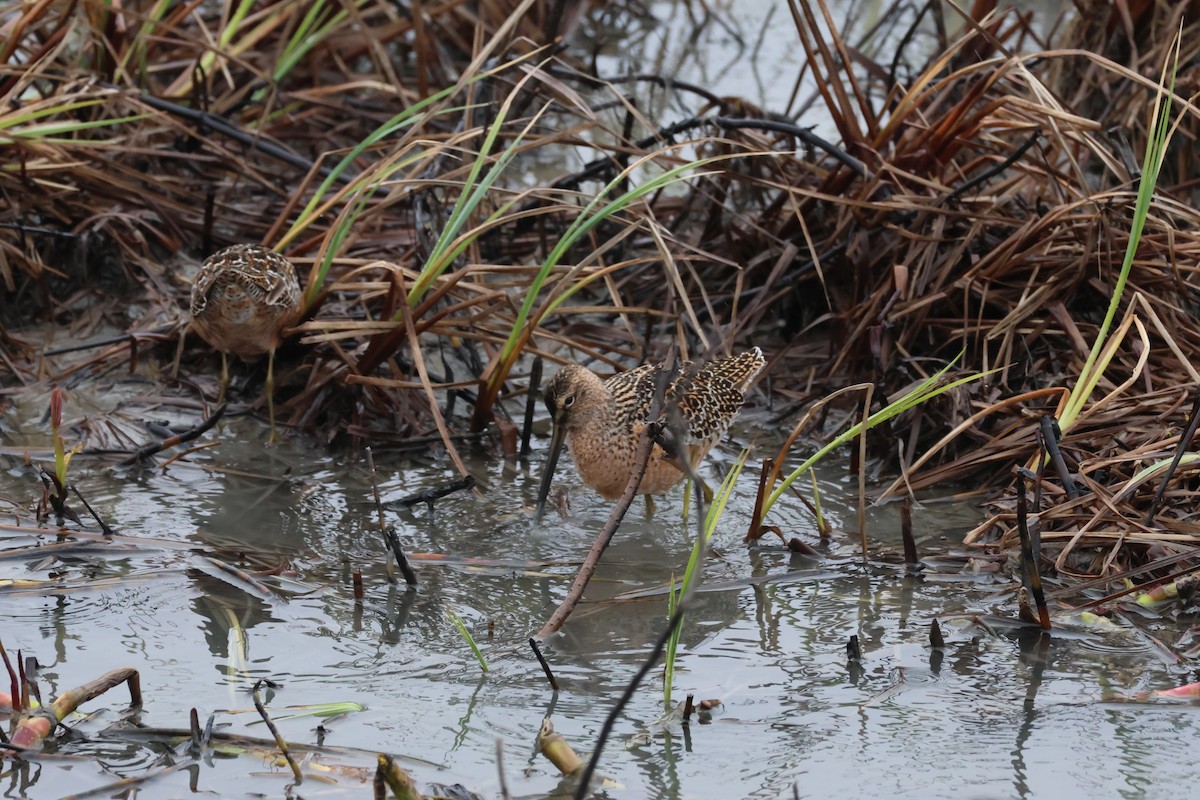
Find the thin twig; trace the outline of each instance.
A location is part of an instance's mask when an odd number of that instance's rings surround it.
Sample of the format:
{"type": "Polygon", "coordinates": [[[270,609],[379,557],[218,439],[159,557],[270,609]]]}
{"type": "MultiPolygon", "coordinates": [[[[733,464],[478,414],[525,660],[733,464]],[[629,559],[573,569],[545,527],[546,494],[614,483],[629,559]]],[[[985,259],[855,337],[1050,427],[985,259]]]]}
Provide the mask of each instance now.
{"type": "MultiPolygon", "coordinates": [[[[565,598],[534,638],[541,642],[561,628],[582,597],[583,592],[594,574],[600,558],[615,534],[626,512],[636,496],[647,467],[654,443],[655,431],[660,427],[666,389],[673,377],[674,369],[666,366],[658,375],[654,397],[647,415],[648,422],[641,432],[629,479],[625,488],[592,546],[565,598]]],[[[674,363],[674,345],[664,365],[669,365],[674,363]]]]}
{"type": "Polygon", "coordinates": [[[260,697],[259,690],[266,679],[259,679],[252,689],[253,702],[261,717],[271,733],[277,746],[285,758],[298,784],[303,782],[303,776],[298,765],[289,750],[286,740],[282,737],[274,723],[271,719],[260,697]]]}
{"type": "Polygon", "coordinates": [[[1038,611],[1039,621],[1043,630],[1051,630],[1051,625],[1045,595],[1043,590],[1039,568],[1039,554],[1027,522],[1027,500],[1024,474],[1017,474],[1017,523],[1021,545],[1022,569],[1026,583],[1034,599],[1038,611]]]}
{"type": "Polygon", "coordinates": [[[1186,452],[1200,424],[1200,387],[1196,392],[1189,418],[1184,434],[1180,437],[1171,463],[1164,474],[1145,518],[1146,524],[1153,524],[1154,517],[1161,504],[1167,485],[1177,469],[1181,459],[1186,452]]]}
{"type": "MultiPolygon", "coordinates": [[[[368,445],[365,451],[378,518],[380,529],[385,541],[408,585],[414,588],[418,583],[417,578],[404,552],[396,532],[386,524],[383,507],[378,488],[372,450],[368,445]]],[[[388,577],[390,581],[394,582],[394,577],[389,569],[388,577]]]]}
{"type": "MultiPolygon", "coordinates": [[[[476,484],[476,479],[471,475],[467,475],[438,487],[411,494],[400,499],[388,501],[385,505],[389,509],[407,508],[420,503],[428,503],[431,507],[433,502],[441,498],[457,492],[472,489],[476,484]]],[[[436,441],[441,441],[439,437],[436,441]]]]}
{"type": "Polygon", "coordinates": [[[1015,163],[1032,147],[1037,143],[1041,135],[1041,131],[1037,130],[1028,139],[1002,162],[984,171],[977,176],[965,182],[947,194],[944,201],[949,203],[954,201],[962,195],[1005,171],[1015,163]]]}
{"type": "Polygon", "coordinates": [[[1040,420],[1039,427],[1043,445],[1061,481],[1068,498],[1075,499],[1079,496],[1079,491],[1074,482],[1067,467],[1059,444],[1061,436],[1056,420],[1052,416],[1046,415],[1040,420]]]}
{"type": "Polygon", "coordinates": [[[811,146],[824,151],[857,174],[861,178],[869,182],[874,180],[875,176],[862,161],[858,160],[842,149],[815,134],[809,129],[791,123],[765,119],[759,119],[716,117],[713,121],[720,127],[727,130],[744,129],[753,129],[764,130],[793,136],[811,146]]]}
{"type": "Polygon", "coordinates": [[[72,484],[71,488],[101,529],[103,534],[110,537],[114,535],[114,531],[109,527],[90,505],[80,492],[76,486],[72,484]]]}
{"type": "Polygon", "coordinates": [[[501,797],[505,800],[511,800],[511,794],[508,785],[504,767],[503,750],[503,740],[497,736],[496,743],[496,759],[498,776],[501,792],[501,797]]]}
{"type": "Polygon", "coordinates": [[[214,411],[211,416],[192,428],[180,434],[146,445],[121,462],[122,466],[130,466],[141,462],[162,451],[196,439],[214,426],[218,422],[225,412],[227,404],[222,402],[214,411]]]}
{"type": "Polygon", "coordinates": [[[581,775],[574,796],[576,800],[583,800],[587,796],[588,788],[606,743],[615,725],[616,720],[628,704],[637,688],[657,662],[664,650],[667,642],[675,629],[681,623],[684,612],[684,606],[681,602],[669,619],[668,623],[656,641],[649,655],[627,686],[618,700],[607,716],[597,739],[596,745],[585,769],[581,775]]]}
{"type": "MultiPolygon", "coordinates": [[[[166,112],[195,124],[199,129],[208,128],[224,135],[249,148],[255,149],[268,156],[308,172],[314,168],[314,162],[276,143],[264,139],[261,132],[247,133],[233,123],[216,114],[187,107],[144,93],[136,98],[154,109],[166,112]]],[[[339,173],[334,180],[344,185],[351,183],[355,177],[351,174],[339,173]]],[[[321,167],[318,171],[323,175],[329,175],[332,170],[328,167],[321,167]]]]}

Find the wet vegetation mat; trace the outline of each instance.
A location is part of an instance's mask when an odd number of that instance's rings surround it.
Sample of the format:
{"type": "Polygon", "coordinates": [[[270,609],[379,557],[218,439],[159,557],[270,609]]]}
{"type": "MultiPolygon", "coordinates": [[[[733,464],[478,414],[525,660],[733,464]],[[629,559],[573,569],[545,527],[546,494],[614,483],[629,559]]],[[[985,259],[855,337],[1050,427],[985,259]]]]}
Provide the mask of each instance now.
{"type": "MultiPolygon", "coordinates": [[[[238,596],[198,611],[211,651],[231,660],[224,677],[268,732],[224,734],[196,714],[151,728],[139,717],[146,669],[97,658],[96,672],[41,698],[38,654],[6,652],[11,726],[3,746],[16,794],[36,794],[36,766],[78,758],[122,761],[87,787],[110,795],[223,756],[253,754],[294,783],[399,795],[471,796],[430,777],[457,760],[408,750],[423,787],[369,735],[347,748],[289,744],[270,718],[355,718],[363,704],[270,707],[280,670],[316,682],[301,633],[284,634],[286,670],[237,663],[247,622],[337,628],[345,676],[382,707],[398,699],[379,679],[378,638],[362,637],[364,606],[395,644],[415,604],[425,642],[394,674],[445,677],[445,651],[470,648],[454,677],[562,644],[542,665],[596,687],[603,714],[571,732],[596,758],[578,757],[548,719],[539,733],[487,712],[500,740],[525,734],[582,798],[618,716],[665,653],[667,714],[631,739],[630,749],[710,720],[714,706],[670,700],[676,658],[705,648],[684,617],[729,622],[736,596],[762,602],[751,639],[779,641],[769,596],[822,630],[799,643],[832,651],[854,685],[865,686],[862,617],[806,612],[782,599],[826,582],[903,627],[918,587],[937,599],[920,611],[920,667],[935,679],[949,649],[1011,640],[1041,676],[1052,636],[1114,651],[1159,665],[1150,684],[1115,679],[1102,696],[1114,709],[1200,696],[1184,675],[1200,651],[1191,626],[1200,562],[1195,434],[1200,422],[1200,219],[1196,137],[1200,126],[1200,10],[1194,2],[1077,3],[1060,19],[978,2],[894,4],[866,22],[857,3],[784,0],[747,35],[738,4],[479,0],[475,2],[204,2],[67,0],[0,7],[0,419],[1,507],[0,592],[31,603],[0,629],[8,644],[65,598],[145,594],[166,605],[197,592],[238,596]],[[664,16],[700,51],[715,30],[784,93],[751,101],[636,59],[661,33],[664,16]],[[637,577],[599,561],[615,534],[639,530],[667,572],[637,577]],[[79,706],[127,684],[132,708],[70,753],[79,706]],[[941,543],[920,531],[929,509],[951,494],[985,509],[941,543]],[[665,541],[628,511],[642,482],[680,488],[656,513],[673,520],[665,541]],[[714,479],[694,469],[730,426],[746,396],[736,439],[755,442],[714,479]],[[567,441],[581,480],[610,500],[549,495],[557,451],[567,441]],[[547,415],[556,431],[536,502],[522,480],[547,415]],[[286,520],[297,540],[254,539],[249,507],[286,520]],[[591,553],[541,535],[559,526],[599,535],[591,553]],[[450,576],[467,577],[514,599],[498,611],[450,576]],[[767,33],[783,29],[797,61],[761,50],[767,33]],[[240,535],[226,534],[177,505],[196,500],[240,535]],[[235,484],[256,500],[239,510],[216,498],[235,484]],[[506,647],[474,641],[499,615],[506,647]],[[951,586],[984,593],[972,611],[951,586]],[[594,627],[612,652],[579,642],[594,627]],[[569,662],[606,654],[604,670],[569,662]]],[[[701,767],[693,785],[649,757],[629,796],[733,796],[701,767]]],[[[805,758],[781,737],[745,794],[798,796],[805,758]]],[[[901,677],[859,705],[889,705],[908,688],[901,677]]],[[[436,720],[444,697],[412,702],[436,720]]],[[[755,718],[774,734],[800,721],[755,718]]],[[[392,731],[411,721],[390,715],[371,724],[392,731]]],[[[492,796],[509,796],[500,750],[500,768],[492,796]]],[[[446,753],[481,735],[465,728],[446,753]]],[[[827,708],[859,702],[827,693],[827,708]]]]}

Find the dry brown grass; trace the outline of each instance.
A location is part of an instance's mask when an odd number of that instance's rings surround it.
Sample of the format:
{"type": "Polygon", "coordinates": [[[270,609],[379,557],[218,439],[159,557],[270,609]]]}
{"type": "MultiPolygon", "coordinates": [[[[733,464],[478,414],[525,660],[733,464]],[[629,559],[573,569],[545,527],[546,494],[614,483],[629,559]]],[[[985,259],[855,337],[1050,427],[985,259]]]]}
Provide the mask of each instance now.
{"type": "MultiPolygon", "coordinates": [[[[168,340],[146,358],[169,363],[183,318],[187,262],[229,242],[264,240],[311,270],[312,313],[283,359],[282,408],[293,426],[335,437],[420,440],[439,432],[449,448],[460,429],[521,413],[526,356],[593,358],[619,365],[654,356],[673,338],[685,355],[703,355],[751,338],[770,352],[774,392],[801,403],[854,376],[894,393],[963,351],[965,368],[995,371],[988,380],[904,417],[877,450],[918,489],[951,480],[1001,484],[1038,453],[1034,430],[1078,374],[1105,308],[1125,246],[1157,74],[1181,14],[1187,21],[1175,99],[1180,124],[1123,303],[1131,331],[1117,348],[1094,407],[1069,433],[1063,446],[1089,491],[1041,516],[1046,544],[1062,541],[1060,570],[1078,554],[1125,543],[1106,569],[1146,559],[1139,517],[1155,487],[1128,488],[1140,466],[1169,455],[1197,378],[1196,271],[1200,226],[1194,200],[1200,38],[1192,2],[1129,3],[1129,16],[1086,8],[1042,43],[1025,18],[977,2],[961,37],[948,39],[936,5],[898,7],[875,31],[852,42],[822,36],[829,13],[818,0],[790,5],[817,93],[841,139],[828,148],[775,112],[677,83],[670,90],[696,110],[692,119],[652,119],[631,99],[641,87],[668,85],[661,76],[590,76],[570,47],[550,53],[559,2],[505,2],[424,4],[415,18],[389,2],[328,8],[317,44],[286,71],[281,65],[311,4],[267,3],[235,25],[198,3],[178,6],[154,20],[152,3],[33,5],[0,12],[0,130],[8,155],[0,180],[0,370],[11,387],[42,384],[72,371],[110,369],[131,351],[127,340],[72,361],[44,360],[29,326],[48,319],[78,340],[116,329],[168,340]],[[695,155],[722,157],[680,191],[655,192],[599,225],[550,273],[510,358],[501,355],[538,266],[598,188],[639,157],[665,170],[695,155]],[[518,164],[579,163],[531,186],[515,177],[494,185],[462,229],[462,252],[412,303],[408,302],[502,102],[509,110],[487,164],[520,135],[518,164]],[[874,38],[889,30],[905,47],[873,59],[874,38]],[[361,147],[386,122],[408,109],[412,118],[378,141],[361,147]],[[132,296],[143,312],[132,322],[123,315],[132,296]],[[330,171],[358,146],[362,150],[334,175],[330,171]]],[[[1190,483],[1179,474],[1153,527],[1190,538],[1190,483]]],[[[1004,503],[970,542],[1007,545],[1013,532],[1004,503]]],[[[202,347],[185,350],[184,374],[206,370],[202,347]]],[[[185,382],[174,390],[182,402],[198,388],[185,382]]]]}

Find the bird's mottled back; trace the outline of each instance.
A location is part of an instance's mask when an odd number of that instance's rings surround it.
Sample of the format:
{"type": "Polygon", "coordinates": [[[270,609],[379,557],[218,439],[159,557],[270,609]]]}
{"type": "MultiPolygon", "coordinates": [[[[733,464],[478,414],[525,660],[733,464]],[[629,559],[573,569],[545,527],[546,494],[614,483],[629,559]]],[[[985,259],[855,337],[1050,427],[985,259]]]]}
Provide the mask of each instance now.
{"type": "Polygon", "coordinates": [[[276,347],[283,329],[297,321],[301,313],[301,291],[294,267],[287,258],[269,249],[256,245],[241,244],[229,247],[214,254],[206,260],[193,282],[190,307],[193,324],[203,338],[219,350],[251,359],[276,347]]]}
{"type": "MultiPolygon", "coordinates": [[[[538,509],[543,508],[560,447],[565,439],[583,482],[609,500],[620,496],[633,472],[640,432],[648,422],[660,376],[667,367],[657,364],[644,365],[604,380],[578,364],[565,365],[548,383],[544,398],[554,426],[547,466],[539,492],[538,509]]],[[[686,446],[682,452],[668,454],[659,443],[653,444],[639,490],[648,495],[664,493],[684,477],[680,458],[695,466],[723,435],[742,406],[744,393],[764,364],[762,353],[755,347],[748,352],[699,365],[684,361],[666,389],[663,415],[678,442],[686,446]]]]}
{"type": "Polygon", "coordinates": [[[221,250],[206,259],[193,283],[191,298],[191,312],[193,316],[203,315],[207,310],[215,291],[235,288],[244,293],[254,302],[265,306],[292,309],[300,300],[300,290],[294,267],[288,259],[272,250],[257,245],[239,244],[221,250]]]}
{"type": "MultiPolygon", "coordinates": [[[[745,391],[765,363],[761,350],[756,347],[738,355],[714,360],[701,365],[688,361],[681,362],[678,372],[666,392],[665,401],[669,419],[671,410],[676,408],[686,426],[687,443],[712,445],[723,435],[743,404],[745,391]]],[[[616,422],[629,426],[647,422],[658,378],[665,366],[661,364],[647,364],[609,378],[604,384],[613,399],[616,422]]]]}

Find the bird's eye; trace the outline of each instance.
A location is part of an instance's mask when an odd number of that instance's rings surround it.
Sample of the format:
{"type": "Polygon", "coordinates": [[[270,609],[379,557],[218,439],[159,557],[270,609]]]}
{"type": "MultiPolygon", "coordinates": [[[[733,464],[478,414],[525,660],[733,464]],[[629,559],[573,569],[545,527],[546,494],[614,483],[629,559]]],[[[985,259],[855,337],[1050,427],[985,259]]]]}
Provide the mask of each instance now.
{"type": "Polygon", "coordinates": [[[568,408],[572,406],[575,400],[575,395],[567,395],[563,400],[563,407],[568,408]]]}

